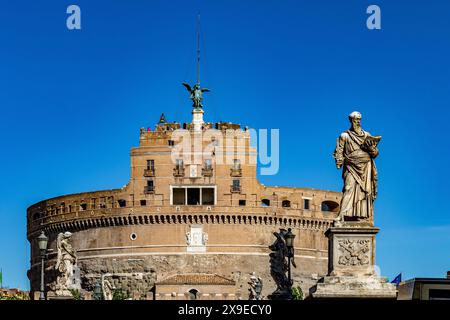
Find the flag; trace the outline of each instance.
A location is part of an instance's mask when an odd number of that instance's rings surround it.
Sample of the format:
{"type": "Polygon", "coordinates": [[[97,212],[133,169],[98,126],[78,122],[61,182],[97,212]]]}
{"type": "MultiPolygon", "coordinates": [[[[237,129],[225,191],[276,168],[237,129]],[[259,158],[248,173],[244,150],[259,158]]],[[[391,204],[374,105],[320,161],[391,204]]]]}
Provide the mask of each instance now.
{"type": "Polygon", "coordinates": [[[400,284],[402,278],[402,274],[401,273],[397,275],[394,279],[394,280],[391,281],[391,283],[398,285],[400,284]]]}

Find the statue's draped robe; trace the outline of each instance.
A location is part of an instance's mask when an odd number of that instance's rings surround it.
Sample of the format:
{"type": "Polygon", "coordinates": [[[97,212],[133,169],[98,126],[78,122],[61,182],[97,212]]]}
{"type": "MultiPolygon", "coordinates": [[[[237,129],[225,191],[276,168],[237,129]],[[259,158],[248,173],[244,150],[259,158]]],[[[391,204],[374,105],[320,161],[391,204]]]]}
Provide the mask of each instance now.
{"type": "Polygon", "coordinates": [[[348,216],[365,219],[373,217],[373,203],[377,194],[377,172],[375,164],[369,153],[360,148],[366,137],[370,135],[368,132],[361,130],[361,135],[352,130],[348,130],[341,134],[337,141],[334,157],[337,163],[342,163],[343,167],[343,178],[344,182],[343,195],[340,208],[340,213],[341,217],[348,216]]]}

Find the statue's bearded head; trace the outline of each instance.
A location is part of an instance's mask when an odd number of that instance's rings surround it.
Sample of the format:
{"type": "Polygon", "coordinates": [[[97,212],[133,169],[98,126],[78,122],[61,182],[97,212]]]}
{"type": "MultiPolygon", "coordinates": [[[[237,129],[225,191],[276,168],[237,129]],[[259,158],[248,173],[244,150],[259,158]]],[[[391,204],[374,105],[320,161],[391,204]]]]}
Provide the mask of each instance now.
{"type": "Polygon", "coordinates": [[[356,111],[355,111],[351,113],[350,112],[349,119],[351,123],[353,129],[356,131],[360,131],[361,127],[361,119],[362,117],[360,112],[356,111]]]}

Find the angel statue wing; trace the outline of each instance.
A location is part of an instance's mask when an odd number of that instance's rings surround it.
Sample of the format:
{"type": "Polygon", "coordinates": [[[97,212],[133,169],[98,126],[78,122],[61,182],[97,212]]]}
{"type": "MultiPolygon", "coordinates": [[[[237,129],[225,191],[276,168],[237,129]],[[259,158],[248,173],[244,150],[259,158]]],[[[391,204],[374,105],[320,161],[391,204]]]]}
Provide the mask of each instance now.
{"type": "Polygon", "coordinates": [[[202,88],[201,91],[204,92],[210,92],[210,89],[206,88],[202,88]]]}
{"type": "Polygon", "coordinates": [[[190,85],[186,83],[182,83],[182,85],[186,87],[187,90],[191,93],[192,93],[192,89],[190,85]]]}

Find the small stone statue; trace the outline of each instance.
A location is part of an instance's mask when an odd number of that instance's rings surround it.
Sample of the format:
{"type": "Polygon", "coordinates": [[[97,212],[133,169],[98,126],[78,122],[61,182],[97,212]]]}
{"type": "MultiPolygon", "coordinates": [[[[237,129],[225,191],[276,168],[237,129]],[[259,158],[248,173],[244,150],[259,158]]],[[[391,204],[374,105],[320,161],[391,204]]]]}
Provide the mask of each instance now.
{"type": "Polygon", "coordinates": [[[190,232],[186,232],[186,243],[187,245],[191,245],[192,241],[191,233],[190,232]]]}
{"type": "Polygon", "coordinates": [[[72,246],[70,242],[72,234],[73,233],[67,232],[63,233],[59,233],[57,239],[57,260],[55,268],[58,273],[56,287],[56,295],[70,295],[69,289],[74,289],[74,272],[77,261],[76,253],[72,246]]]}
{"type": "Polygon", "coordinates": [[[251,281],[247,283],[250,285],[249,292],[249,300],[262,300],[262,295],[261,295],[263,284],[262,285],[262,280],[261,278],[256,276],[254,271],[251,275],[250,280],[251,281]]]}
{"type": "Polygon", "coordinates": [[[206,88],[200,88],[200,87],[199,83],[195,84],[193,88],[188,84],[187,83],[183,83],[183,84],[189,92],[190,94],[190,98],[193,102],[193,108],[199,110],[197,109],[202,109],[203,105],[202,104],[203,97],[202,96],[203,92],[210,92],[210,90],[206,88]]]}
{"type": "Polygon", "coordinates": [[[113,300],[113,291],[115,288],[109,281],[103,278],[102,279],[102,288],[103,296],[104,300],[113,300]]]}
{"type": "Polygon", "coordinates": [[[202,245],[206,245],[208,241],[208,234],[205,232],[203,232],[202,235],[202,245]]]}
{"type": "Polygon", "coordinates": [[[337,141],[336,148],[333,155],[338,169],[343,168],[343,175],[344,184],[339,216],[335,223],[336,226],[340,226],[346,221],[359,221],[368,222],[371,226],[373,223],[373,203],[377,195],[377,171],[374,160],[378,155],[377,145],[381,138],[380,136],[374,137],[361,128],[361,114],[356,111],[349,114],[349,119],[351,124],[351,128],[341,134],[337,141]]]}

